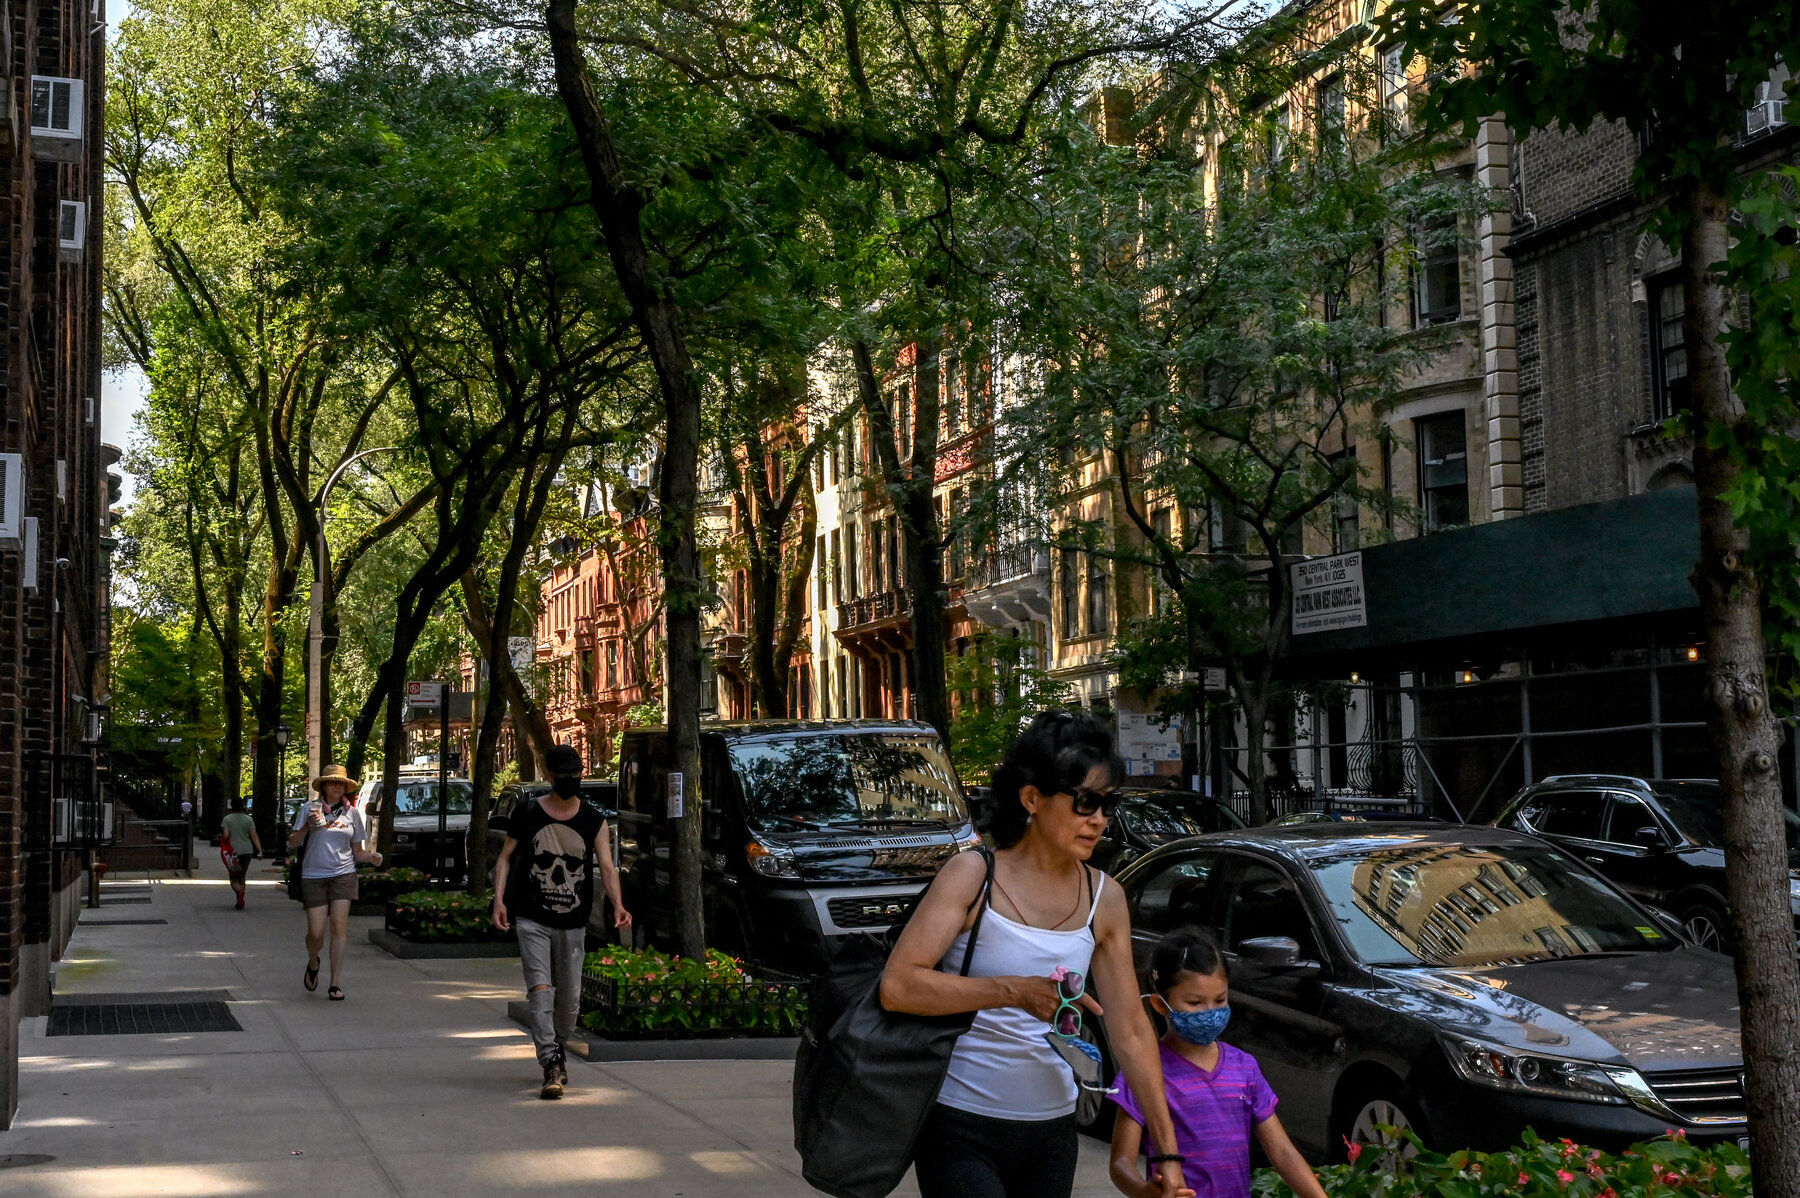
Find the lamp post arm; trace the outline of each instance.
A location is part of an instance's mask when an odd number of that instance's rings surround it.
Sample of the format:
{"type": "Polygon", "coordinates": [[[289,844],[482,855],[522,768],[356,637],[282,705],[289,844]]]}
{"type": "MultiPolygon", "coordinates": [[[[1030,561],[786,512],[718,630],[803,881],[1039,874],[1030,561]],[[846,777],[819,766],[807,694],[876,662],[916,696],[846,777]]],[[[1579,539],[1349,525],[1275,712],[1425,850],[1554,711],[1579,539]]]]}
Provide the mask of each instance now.
{"type": "Polygon", "coordinates": [[[317,542],[315,552],[315,576],[311,592],[308,661],[306,727],[309,779],[318,777],[321,771],[323,678],[322,629],[325,581],[329,574],[329,550],[326,534],[329,494],[338,480],[351,465],[372,454],[398,451],[400,447],[375,447],[358,452],[344,459],[330,474],[318,493],[317,542]]]}

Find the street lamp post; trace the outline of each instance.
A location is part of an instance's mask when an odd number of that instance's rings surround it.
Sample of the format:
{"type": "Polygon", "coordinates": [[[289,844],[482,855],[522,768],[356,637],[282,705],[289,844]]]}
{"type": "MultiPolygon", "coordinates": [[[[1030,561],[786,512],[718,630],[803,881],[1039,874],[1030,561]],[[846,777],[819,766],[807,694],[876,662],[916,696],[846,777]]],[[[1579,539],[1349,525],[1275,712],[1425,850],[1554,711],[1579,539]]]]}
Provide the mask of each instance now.
{"type": "Polygon", "coordinates": [[[326,537],[326,524],[330,491],[344,471],[361,458],[377,453],[398,451],[398,447],[378,447],[359,452],[344,460],[327,479],[319,495],[314,583],[311,596],[308,653],[308,672],[306,726],[309,778],[317,778],[321,772],[322,730],[322,628],[325,580],[328,573],[328,545],[326,537]]]}
{"type": "Polygon", "coordinates": [[[277,803],[277,832],[278,838],[274,843],[282,844],[283,850],[279,858],[284,860],[286,856],[286,839],[287,833],[285,811],[285,754],[291,739],[291,727],[281,722],[274,731],[273,736],[279,752],[279,785],[277,803]]]}

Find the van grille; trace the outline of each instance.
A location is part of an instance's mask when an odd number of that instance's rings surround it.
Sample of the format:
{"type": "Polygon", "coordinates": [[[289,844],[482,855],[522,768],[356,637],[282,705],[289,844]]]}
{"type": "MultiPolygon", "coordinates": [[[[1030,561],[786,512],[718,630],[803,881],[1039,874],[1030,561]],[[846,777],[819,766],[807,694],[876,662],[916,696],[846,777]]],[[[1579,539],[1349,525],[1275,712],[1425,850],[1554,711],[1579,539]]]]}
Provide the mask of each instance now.
{"type": "Polygon", "coordinates": [[[917,895],[905,896],[876,896],[861,898],[839,898],[828,900],[827,908],[833,921],[839,928],[876,928],[890,926],[908,913],[917,900],[917,895]]]}
{"type": "Polygon", "coordinates": [[[1741,1069],[1721,1069],[1654,1073],[1646,1075],[1645,1079],[1662,1103],[1687,1122],[1700,1124],[1741,1123],[1746,1121],[1746,1105],[1741,1069]]]}

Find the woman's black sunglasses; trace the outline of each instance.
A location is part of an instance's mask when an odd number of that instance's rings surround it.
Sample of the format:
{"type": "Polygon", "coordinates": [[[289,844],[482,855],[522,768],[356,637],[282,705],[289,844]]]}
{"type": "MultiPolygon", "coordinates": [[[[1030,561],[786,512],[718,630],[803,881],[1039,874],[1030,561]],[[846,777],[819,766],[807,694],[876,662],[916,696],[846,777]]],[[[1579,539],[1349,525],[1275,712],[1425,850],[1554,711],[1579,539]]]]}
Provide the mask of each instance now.
{"type": "Polygon", "coordinates": [[[1072,798],[1072,809],[1078,816],[1090,816],[1098,812],[1110,819],[1122,800],[1117,790],[1099,791],[1078,787],[1069,792],[1072,798]]]}

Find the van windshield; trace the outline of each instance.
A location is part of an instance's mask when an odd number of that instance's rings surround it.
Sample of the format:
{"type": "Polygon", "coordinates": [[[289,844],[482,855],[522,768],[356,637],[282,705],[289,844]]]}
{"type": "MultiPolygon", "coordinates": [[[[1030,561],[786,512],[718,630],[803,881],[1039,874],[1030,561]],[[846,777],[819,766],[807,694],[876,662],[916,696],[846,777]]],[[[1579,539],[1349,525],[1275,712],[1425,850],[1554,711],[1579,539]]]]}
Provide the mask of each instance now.
{"type": "Polygon", "coordinates": [[[799,735],[734,743],[728,747],[750,817],[771,830],[803,830],[808,826],[833,826],[875,823],[960,825],[968,819],[951,766],[935,736],[872,734],[799,735]]]}

